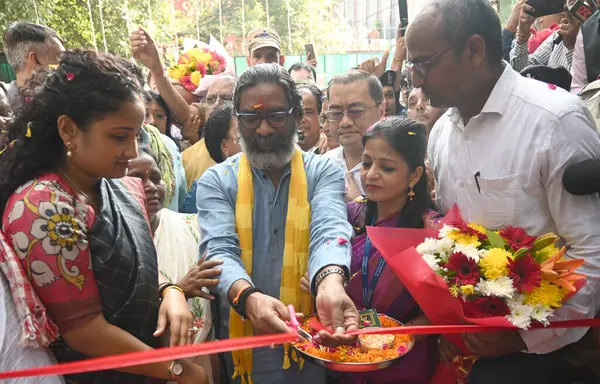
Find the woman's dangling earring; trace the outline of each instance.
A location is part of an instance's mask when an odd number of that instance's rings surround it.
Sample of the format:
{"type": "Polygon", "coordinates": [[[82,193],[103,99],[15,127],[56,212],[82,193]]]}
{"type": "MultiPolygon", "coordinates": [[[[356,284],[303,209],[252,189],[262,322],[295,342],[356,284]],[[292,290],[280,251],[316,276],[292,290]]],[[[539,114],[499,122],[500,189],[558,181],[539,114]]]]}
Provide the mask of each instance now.
{"type": "Polygon", "coordinates": [[[72,156],[71,145],[72,144],[68,143],[66,144],[67,148],[67,154],[66,152],[67,157],[71,157],[72,156]]]}
{"type": "Polygon", "coordinates": [[[416,195],[413,189],[414,185],[414,184],[412,181],[409,185],[409,189],[408,196],[410,201],[412,201],[415,195],[416,195]]]}

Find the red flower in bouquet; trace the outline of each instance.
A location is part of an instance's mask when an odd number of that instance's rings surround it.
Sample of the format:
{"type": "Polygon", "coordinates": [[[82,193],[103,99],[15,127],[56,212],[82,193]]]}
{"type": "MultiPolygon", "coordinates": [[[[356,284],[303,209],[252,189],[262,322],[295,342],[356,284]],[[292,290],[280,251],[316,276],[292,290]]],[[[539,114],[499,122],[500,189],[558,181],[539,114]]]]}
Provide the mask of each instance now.
{"type": "Polygon", "coordinates": [[[523,228],[510,226],[503,229],[499,232],[500,236],[506,241],[508,242],[509,246],[512,250],[516,251],[522,248],[532,249],[536,237],[528,235],[526,231],[523,228]]]}
{"type": "Polygon", "coordinates": [[[462,252],[455,252],[450,257],[446,263],[442,266],[448,269],[451,282],[460,286],[462,285],[477,284],[480,278],[480,271],[478,265],[474,260],[470,259],[462,252]]]}
{"type": "Polygon", "coordinates": [[[513,286],[520,292],[530,292],[535,288],[539,287],[542,281],[541,267],[533,258],[529,253],[515,259],[509,259],[508,266],[509,274],[508,272],[509,277],[513,279],[513,286]]]}
{"type": "Polygon", "coordinates": [[[186,75],[180,79],[180,83],[184,86],[184,88],[190,92],[191,92],[195,91],[196,87],[191,81],[191,79],[190,75],[186,75]]]}
{"type": "Polygon", "coordinates": [[[469,226],[467,222],[466,222],[461,218],[457,218],[459,219],[453,220],[450,224],[451,226],[456,228],[460,231],[466,234],[473,236],[477,236],[478,238],[482,243],[488,240],[487,235],[469,226]]]}
{"type": "Polygon", "coordinates": [[[473,318],[484,318],[496,316],[505,316],[510,314],[510,309],[503,298],[492,296],[487,297],[481,297],[474,300],[463,302],[463,309],[466,316],[473,318]]]}

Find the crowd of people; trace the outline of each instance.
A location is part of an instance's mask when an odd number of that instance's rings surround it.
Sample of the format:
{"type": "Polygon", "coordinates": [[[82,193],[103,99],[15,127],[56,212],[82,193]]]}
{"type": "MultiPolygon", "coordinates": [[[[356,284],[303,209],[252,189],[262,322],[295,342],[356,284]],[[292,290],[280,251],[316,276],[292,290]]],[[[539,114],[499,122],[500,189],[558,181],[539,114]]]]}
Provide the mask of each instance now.
{"type": "MultiPolygon", "coordinates": [[[[576,196],[565,191],[562,176],[570,165],[586,160],[600,160],[600,140],[592,110],[595,98],[580,98],[599,76],[596,45],[598,11],[583,25],[567,12],[535,19],[531,5],[519,0],[504,28],[488,0],[431,0],[415,15],[405,33],[399,33],[392,53],[368,60],[329,81],[325,90],[316,86],[316,61],[286,64],[278,32],[267,27],[251,31],[247,37],[247,71],[217,76],[204,94],[196,95],[169,77],[152,36],[141,27],[130,33],[131,52],[137,63],[113,54],[72,48],[52,28],[26,21],[12,22],[4,37],[4,49],[17,79],[0,87],[0,287],[0,372],[17,369],[244,336],[290,332],[287,304],[304,314],[316,313],[324,327],[314,340],[325,345],[355,344],[348,332],[359,328],[359,309],[372,308],[411,326],[432,324],[369,238],[365,227],[428,228],[457,203],[465,219],[492,229],[518,225],[534,235],[556,232],[568,247],[568,257],[584,259],[585,286],[558,310],[556,319],[594,318],[600,311],[599,194],[576,196]]],[[[437,364],[450,364],[461,352],[442,335],[419,335],[412,350],[395,366],[370,373],[339,373],[293,358],[288,346],[275,346],[103,371],[7,381],[17,383],[290,383],[430,383],[437,364]]],[[[600,333],[583,328],[463,334],[463,341],[476,359],[467,378],[445,378],[447,383],[593,384],[599,382],[600,333]]]]}

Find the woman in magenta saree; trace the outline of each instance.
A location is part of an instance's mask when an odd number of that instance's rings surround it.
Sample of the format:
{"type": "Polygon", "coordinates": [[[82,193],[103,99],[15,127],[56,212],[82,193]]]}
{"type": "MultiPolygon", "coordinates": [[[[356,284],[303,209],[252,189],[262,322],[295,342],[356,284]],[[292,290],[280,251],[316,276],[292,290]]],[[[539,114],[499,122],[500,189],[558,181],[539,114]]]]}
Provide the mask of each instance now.
{"type": "MultiPolygon", "coordinates": [[[[425,130],[422,125],[402,118],[392,117],[375,124],[363,139],[365,147],[361,172],[361,179],[367,197],[348,204],[348,221],[355,227],[356,235],[352,241],[351,280],[346,290],[358,309],[371,308],[407,324],[424,325],[429,323],[412,297],[385,262],[379,251],[372,245],[364,227],[369,225],[387,227],[422,228],[436,214],[429,209],[430,201],[427,191],[427,181],[424,172],[424,162],[426,147],[425,130]]],[[[436,337],[415,338],[416,346],[398,364],[386,369],[368,373],[342,375],[342,382],[361,383],[428,384],[437,360],[437,350],[436,337]]]]}

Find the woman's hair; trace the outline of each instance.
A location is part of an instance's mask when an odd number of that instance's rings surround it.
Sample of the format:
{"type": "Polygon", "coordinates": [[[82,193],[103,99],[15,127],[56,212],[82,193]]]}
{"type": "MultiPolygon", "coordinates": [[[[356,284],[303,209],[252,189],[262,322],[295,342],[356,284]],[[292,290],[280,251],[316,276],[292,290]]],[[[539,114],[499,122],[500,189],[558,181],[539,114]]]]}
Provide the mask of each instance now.
{"type": "Polygon", "coordinates": [[[152,150],[149,145],[145,144],[139,144],[138,147],[138,153],[139,153],[138,157],[140,157],[144,155],[146,155],[152,158],[158,167],[159,162],[157,154],[153,151],[152,150]]]}
{"type": "Polygon", "coordinates": [[[309,90],[307,91],[311,92],[315,99],[317,107],[317,112],[319,115],[322,111],[322,107],[323,103],[322,94],[318,87],[316,85],[312,84],[302,84],[298,86],[298,90],[300,91],[304,89],[309,90]]]}
{"type": "Polygon", "coordinates": [[[234,110],[232,102],[224,102],[218,106],[213,110],[205,124],[203,133],[206,147],[212,159],[217,163],[222,163],[225,159],[222,152],[221,145],[223,140],[227,139],[230,128],[234,110]]]}
{"type": "Polygon", "coordinates": [[[0,214],[3,212],[8,199],[17,187],[47,172],[56,170],[64,159],[65,147],[58,131],[57,121],[60,116],[65,115],[71,118],[83,132],[87,132],[91,123],[103,118],[109,113],[119,110],[124,102],[132,101],[140,95],[141,87],[135,74],[125,67],[118,58],[110,54],[91,51],[74,50],[63,52],[57,70],[46,72],[39,72],[26,86],[25,103],[8,127],[8,140],[11,144],[0,156],[0,214]]]}
{"type": "MultiPolygon", "coordinates": [[[[427,177],[425,172],[426,138],[426,128],[421,124],[404,117],[392,116],[378,122],[363,136],[363,146],[372,138],[380,138],[386,141],[403,159],[407,164],[409,173],[414,172],[418,166],[423,167],[423,173],[418,181],[413,187],[415,195],[413,200],[407,200],[406,204],[402,210],[397,223],[397,227],[414,228],[422,228],[424,224],[423,217],[432,205],[427,188],[427,177]]],[[[371,224],[376,215],[378,203],[368,200],[365,212],[365,222],[359,233],[363,233],[366,226],[371,224]]]]}
{"type": "Polygon", "coordinates": [[[168,106],[164,100],[160,95],[160,94],[154,91],[143,91],[143,95],[145,103],[150,103],[148,102],[154,101],[165,111],[166,117],[166,136],[167,136],[177,143],[177,141],[172,135],[172,130],[173,116],[168,106]]]}

